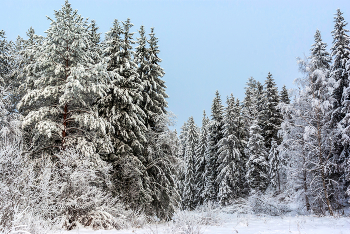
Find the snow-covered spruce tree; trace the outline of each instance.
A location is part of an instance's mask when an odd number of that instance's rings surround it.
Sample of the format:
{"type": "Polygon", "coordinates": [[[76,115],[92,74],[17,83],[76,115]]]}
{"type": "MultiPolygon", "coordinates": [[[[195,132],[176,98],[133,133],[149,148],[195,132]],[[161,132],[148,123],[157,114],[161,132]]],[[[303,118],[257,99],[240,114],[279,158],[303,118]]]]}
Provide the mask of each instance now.
{"type": "Polygon", "coordinates": [[[236,194],[240,197],[242,197],[248,194],[249,192],[248,186],[246,186],[246,180],[245,176],[246,168],[245,169],[246,165],[249,156],[244,153],[247,144],[247,140],[250,132],[246,132],[246,127],[245,118],[242,112],[242,105],[239,99],[236,99],[235,108],[234,112],[236,113],[236,129],[235,129],[238,142],[238,143],[237,147],[240,153],[241,157],[238,163],[239,176],[238,191],[240,191],[236,194]]]}
{"type": "Polygon", "coordinates": [[[188,121],[188,125],[186,145],[185,154],[185,177],[183,195],[183,207],[186,209],[192,210],[196,207],[195,200],[196,191],[195,176],[195,171],[196,149],[198,142],[199,134],[199,130],[194,121],[193,117],[190,117],[188,121]]]}
{"type": "Polygon", "coordinates": [[[332,108],[330,111],[330,119],[328,123],[329,128],[333,130],[333,144],[329,158],[333,165],[330,169],[330,178],[331,178],[338,182],[344,183],[345,179],[345,170],[347,158],[349,158],[349,142],[346,138],[347,119],[344,119],[348,110],[346,106],[349,99],[346,89],[349,87],[349,76],[347,68],[346,70],[346,65],[349,61],[350,55],[350,39],[348,34],[349,30],[346,29],[347,23],[344,19],[342,12],[338,9],[334,17],[335,21],[334,31],[332,31],[333,43],[331,50],[331,54],[333,58],[333,63],[331,66],[331,70],[330,77],[336,81],[333,87],[332,99],[334,100],[332,108]],[[342,121],[341,125],[337,124],[342,121]],[[342,134],[343,131],[345,134],[342,134]]]}
{"type": "Polygon", "coordinates": [[[179,149],[177,155],[179,163],[179,168],[177,182],[177,186],[180,194],[182,195],[184,190],[185,172],[186,168],[185,161],[185,151],[187,143],[187,138],[188,132],[187,134],[188,128],[188,124],[186,121],[181,128],[181,130],[179,136],[179,144],[180,142],[179,149]]]}
{"type": "Polygon", "coordinates": [[[50,28],[46,31],[47,35],[43,40],[42,45],[26,48],[30,51],[36,50],[33,55],[33,62],[26,64],[24,70],[26,74],[27,93],[22,98],[17,107],[24,113],[23,129],[28,132],[32,140],[30,147],[32,152],[38,152],[43,150],[51,152],[60,148],[63,149],[73,144],[86,155],[91,156],[95,154],[98,147],[100,153],[105,153],[111,150],[109,146],[109,140],[105,138],[105,128],[108,123],[98,116],[97,109],[91,105],[96,98],[104,95],[108,78],[104,61],[96,64],[92,58],[96,55],[90,50],[91,42],[88,32],[88,22],[73,10],[67,0],[60,11],[55,11],[55,20],[48,18],[51,22],[50,28]]]}
{"type": "Polygon", "coordinates": [[[219,187],[218,196],[219,201],[222,205],[226,205],[240,194],[242,188],[239,187],[241,178],[241,171],[240,167],[242,163],[241,155],[239,149],[240,142],[237,136],[239,125],[238,119],[241,113],[237,112],[235,99],[231,93],[231,96],[227,98],[227,108],[226,106],[223,122],[224,122],[223,131],[223,137],[218,143],[219,150],[218,151],[218,173],[216,181],[219,187]]]}
{"type": "Polygon", "coordinates": [[[245,88],[245,95],[243,103],[243,108],[242,112],[245,119],[246,124],[247,132],[249,132],[249,128],[255,118],[257,114],[257,109],[256,111],[257,105],[256,95],[257,85],[257,81],[252,77],[250,77],[245,88]]]}
{"type": "Polygon", "coordinates": [[[218,185],[216,182],[218,171],[218,143],[223,137],[223,107],[221,103],[220,93],[216,91],[211,110],[212,114],[212,118],[208,125],[208,129],[207,148],[205,152],[205,159],[206,163],[204,176],[205,180],[204,200],[207,202],[216,202],[218,193],[218,185]]]}
{"type": "Polygon", "coordinates": [[[280,102],[287,104],[290,104],[290,99],[288,91],[285,85],[282,88],[281,92],[280,93],[280,102]]]}
{"type": "Polygon", "coordinates": [[[134,62],[138,65],[137,70],[142,86],[142,100],[139,105],[144,113],[143,119],[146,129],[146,137],[147,141],[143,143],[142,162],[146,168],[145,175],[141,176],[148,179],[144,182],[145,186],[149,186],[152,193],[152,198],[151,207],[147,208],[150,215],[156,214],[161,219],[170,219],[176,205],[175,199],[177,195],[174,174],[174,159],[177,155],[177,147],[173,146],[174,143],[164,139],[174,139],[174,133],[167,128],[172,119],[166,120],[166,118],[170,118],[165,109],[168,105],[165,99],[169,96],[165,92],[165,82],[161,79],[165,73],[159,64],[162,60],[158,56],[159,52],[158,44],[158,40],[155,36],[153,27],[151,30],[150,39],[146,41],[145,31],[142,25],[139,31],[140,37],[137,41],[137,45],[134,57],[134,62]],[[145,47],[148,42],[149,48],[145,47]]]}
{"type": "Polygon", "coordinates": [[[279,157],[278,147],[277,143],[273,138],[271,142],[271,147],[270,147],[268,159],[269,165],[269,182],[273,187],[277,187],[279,192],[280,190],[281,192],[281,188],[280,173],[281,161],[279,157]]]}
{"type": "Polygon", "coordinates": [[[282,117],[277,107],[279,103],[279,97],[278,90],[271,73],[269,73],[265,82],[264,98],[265,104],[264,102],[264,107],[262,111],[263,121],[262,125],[264,140],[265,138],[265,145],[268,150],[271,148],[271,144],[272,138],[279,142],[277,134],[280,127],[282,121],[282,117]]]}
{"type": "Polygon", "coordinates": [[[262,127],[262,125],[265,119],[263,114],[263,110],[265,107],[264,105],[265,101],[263,85],[258,81],[257,81],[252,77],[248,79],[247,85],[245,93],[245,97],[243,103],[243,107],[242,112],[244,120],[245,126],[244,125],[245,131],[245,141],[248,142],[249,138],[250,127],[252,124],[254,120],[258,120],[259,125],[262,127]]]}
{"type": "Polygon", "coordinates": [[[155,120],[154,119],[158,116],[166,113],[167,101],[165,100],[168,96],[165,92],[165,82],[161,78],[164,74],[163,68],[161,68],[159,64],[162,60],[158,56],[159,52],[158,43],[158,38],[156,38],[154,32],[154,28],[151,28],[150,39],[146,41],[145,31],[142,25],[139,31],[140,37],[137,42],[138,46],[136,48],[135,57],[135,61],[138,65],[137,71],[141,80],[143,87],[142,93],[143,99],[140,105],[145,114],[144,122],[147,128],[153,129],[155,124],[155,120]],[[149,48],[146,48],[147,41],[149,45],[149,48]]]}
{"type": "Polygon", "coordinates": [[[168,112],[167,114],[159,115],[155,120],[154,131],[147,131],[146,135],[148,142],[147,156],[151,159],[147,165],[145,165],[147,174],[142,178],[145,180],[144,184],[148,187],[152,199],[151,204],[144,209],[148,215],[152,216],[156,215],[159,219],[166,220],[170,220],[175,210],[180,204],[180,197],[177,185],[178,163],[177,153],[179,148],[178,138],[176,132],[169,129],[174,123],[174,115],[168,112]]]}
{"type": "Polygon", "coordinates": [[[252,126],[250,127],[249,138],[247,145],[246,151],[246,155],[249,157],[246,166],[247,173],[246,174],[246,179],[250,189],[253,191],[259,191],[264,192],[268,185],[268,181],[269,177],[268,176],[269,166],[267,160],[267,152],[262,134],[262,131],[258,123],[258,120],[254,120],[252,126]]]}
{"type": "Polygon", "coordinates": [[[204,201],[203,192],[205,188],[205,179],[204,175],[206,162],[205,159],[205,152],[207,147],[208,125],[209,120],[206,114],[203,110],[202,126],[200,130],[199,140],[196,149],[195,171],[195,181],[196,187],[195,204],[198,205],[202,205],[204,201]]]}
{"type": "Polygon", "coordinates": [[[14,46],[12,42],[8,42],[6,39],[4,30],[0,30],[0,84],[7,86],[9,85],[9,82],[8,77],[12,71],[13,69],[13,46],[14,46]]]}
{"type": "Polygon", "coordinates": [[[113,178],[115,186],[115,194],[120,196],[127,205],[134,209],[143,205],[148,206],[151,200],[150,191],[144,186],[142,177],[146,169],[142,162],[144,161],[141,155],[143,149],[143,145],[146,141],[145,134],[146,129],[143,122],[144,113],[139,105],[142,99],[141,89],[142,90],[141,81],[137,73],[137,66],[133,59],[132,45],[134,42],[132,39],[133,35],[130,31],[132,24],[129,19],[121,24],[116,19],[111,30],[107,32],[103,47],[104,47],[104,56],[109,59],[107,69],[112,79],[107,94],[99,102],[99,113],[113,126],[113,131],[109,131],[109,135],[113,144],[114,152],[104,159],[113,164],[113,178]]]}
{"type": "Polygon", "coordinates": [[[95,63],[98,63],[102,55],[102,46],[100,42],[101,35],[102,34],[97,32],[99,28],[94,20],[92,20],[91,23],[88,28],[89,32],[88,33],[90,37],[91,43],[90,49],[94,51],[93,55],[94,54],[95,55],[94,58],[93,57],[95,63]]]}

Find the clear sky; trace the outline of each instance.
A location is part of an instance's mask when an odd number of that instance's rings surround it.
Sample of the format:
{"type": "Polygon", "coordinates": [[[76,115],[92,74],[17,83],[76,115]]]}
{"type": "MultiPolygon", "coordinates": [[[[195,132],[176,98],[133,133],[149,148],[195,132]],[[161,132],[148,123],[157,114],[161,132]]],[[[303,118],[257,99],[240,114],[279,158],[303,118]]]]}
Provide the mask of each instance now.
{"type": "MultiPolygon", "coordinates": [[[[114,19],[124,21],[129,17],[134,25],[133,31],[136,32],[143,24],[149,33],[151,27],[155,27],[155,33],[158,38],[161,52],[159,57],[163,59],[162,66],[166,73],[164,77],[167,87],[169,110],[175,113],[178,118],[176,128],[180,130],[181,126],[190,116],[194,116],[197,125],[201,125],[202,113],[204,109],[209,114],[215,91],[219,90],[224,104],[227,96],[231,94],[242,100],[244,96],[244,89],[247,79],[251,76],[263,83],[269,71],[271,72],[279,88],[285,84],[288,88],[294,88],[293,80],[300,76],[296,62],[296,57],[308,56],[314,37],[316,29],[320,30],[324,41],[328,44],[328,51],[332,43],[331,32],[334,26],[333,18],[337,8],[342,9],[346,21],[350,22],[350,0],[276,0],[272,1],[256,0],[227,1],[222,0],[70,0],[73,9],[77,9],[80,15],[96,20],[101,32],[104,33],[109,30],[114,19]]],[[[18,35],[25,37],[27,29],[32,26],[37,34],[45,35],[44,31],[50,26],[46,16],[53,16],[54,9],[59,11],[65,0],[1,0],[0,29],[4,29],[9,40],[15,40],[18,35]]]]}

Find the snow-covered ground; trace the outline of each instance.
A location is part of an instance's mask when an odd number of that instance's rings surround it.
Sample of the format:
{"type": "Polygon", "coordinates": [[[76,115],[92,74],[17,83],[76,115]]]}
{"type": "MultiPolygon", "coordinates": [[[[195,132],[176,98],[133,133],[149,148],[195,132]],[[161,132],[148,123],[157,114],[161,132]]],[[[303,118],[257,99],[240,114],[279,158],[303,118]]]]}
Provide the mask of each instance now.
{"type": "Polygon", "coordinates": [[[205,233],[222,234],[236,233],[243,234],[303,234],[350,234],[350,217],[340,217],[336,218],[330,217],[302,216],[261,216],[245,214],[234,214],[220,213],[205,215],[194,212],[183,212],[175,216],[175,221],[159,224],[146,225],[142,228],[135,228],[120,230],[102,230],[94,231],[82,228],[77,230],[62,232],[62,234],[128,234],[126,233],[135,234],[207,234],[205,233]]]}

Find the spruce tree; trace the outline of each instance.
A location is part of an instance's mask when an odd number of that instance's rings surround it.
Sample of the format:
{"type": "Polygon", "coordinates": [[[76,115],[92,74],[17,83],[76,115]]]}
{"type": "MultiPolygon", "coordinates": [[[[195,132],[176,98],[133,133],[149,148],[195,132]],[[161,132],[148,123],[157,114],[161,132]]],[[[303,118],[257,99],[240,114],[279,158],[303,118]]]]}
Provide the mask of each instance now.
{"type": "Polygon", "coordinates": [[[279,153],[277,147],[278,147],[277,143],[273,138],[271,142],[271,147],[269,151],[268,161],[269,163],[269,180],[270,184],[274,187],[277,187],[279,192],[281,190],[280,181],[280,172],[279,172],[281,164],[281,161],[279,157],[279,153]]]}
{"type": "Polygon", "coordinates": [[[165,74],[163,70],[159,64],[162,60],[158,56],[159,52],[158,43],[158,38],[155,37],[154,28],[151,28],[150,38],[148,41],[146,38],[144,28],[142,25],[139,31],[140,38],[138,38],[135,56],[135,61],[138,65],[137,71],[142,83],[143,89],[142,93],[143,99],[140,105],[145,114],[144,121],[146,127],[155,130],[154,125],[156,121],[157,116],[161,115],[166,113],[167,101],[165,100],[168,96],[165,92],[166,87],[165,82],[161,79],[165,74]],[[146,47],[147,42],[149,44],[149,48],[146,47]]]}
{"type": "Polygon", "coordinates": [[[247,144],[246,154],[249,158],[246,165],[247,170],[246,177],[248,185],[251,190],[255,190],[264,192],[268,186],[268,182],[269,176],[268,177],[269,166],[267,160],[267,150],[265,146],[264,139],[262,135],[262,130],[258,124],[258,120],[255,120],[250,128],[249,136],[249,140],[247,144]]]}
{"type": "Polygon", "coordinates": [[[12,43],[7,41],[5,36],[5,32],[2,30],[0,30],[0,84],[5,85],[9,85],[9,82],[8,77],[14,68],[13,67],[13,45],[12,43]]]}
{"type": "Polygon", "coordinates": [[[202,205],[204,201],[203,194],[203,192],[205,188],[205,179],[204,174],[206,165],[205,156],[205,152],[207,147],[208,125],[209,120],[204,110],[203,112],[202,125],[200,132],[198,144],[196,150],[195,171],[195,179],[196,189],[195,204],[202,205]]]}
{"type": "Polygon", "coordinates": [[[185,176],[183,196],[183,203],[185,208],[192,210],[195,208],[195,203],[196,187],[195,180],[196,148],[197,148],[199,135],[198,128],[195,124],[193,117],[190,117],[188,121],[188,126],[186,143],[185,156],[185,176]]]}
{"type": "Polygon", "coordinates": [[[95,99],[104,95],[108,81],[105,64],[101,58],[99,63],[95,63],[93,59],[95,52],[90,50],[91,41],[89,35],[88,22],[79,15],[71,7],[67,0],[60,11],[55,11],[55,20],[48,17],[51,22],[51,26],[46,32],[47,36],[43,40],[42,44],[33,43],[31,47],[27,48],[29,58],[32,54],[32,61],[27,63],[24,67],[27,90],[17,107],[24,112],[23,128],[31,135],[32,143],[31,147],[33,151],[65,149],[68,145],[75,145],[87,155],[95,155],[97,148],[101,154],[110,152],[109,141],[105,136],[107,122],[98,116],[97,110],[92,104],[95,99]]]}
{"type": "MultiPolygon", "coordinates": [[[[170,162],[175,158],[174,151],[164,150],[164,148],[172,148],[169,142],[165,142],[162,148],[159,147],[160,142],[165,139],[172,139],[172,133],[165,123],[171,120],[164,120],[169,117],[165,109],[167,106],[166,98],[168,97],[165,91],[165,82],[161,79],[165,73],[159,64],[162,60],[158,56],[159,52],[158,44],[158,40],[155,36],[153,27],[151,31],[149,40],[146,39],[144,28],[142,25],[139,31],[140,36],[137,40],[137,45],[135,53],[134,60],[137,65],[137,70],[142,86],[142,101],[138,104],[144,113],[143,122],[146,128],[146,134],[147,141],[143,142],[142,162],[146,169],[145,174],[141,177],[147,178],[151,181],[150,186],[152,193],[152,207],[160,218],[170,218],[171,212],[168,210],[174,205],[172,200],[176,193],[173,186],[174,180],[171,176],[173,176],[173,167],[170,162]],[[159,150],[161,152],[166,151],[162,154],[155,152],[159,150]],[[158,173],[161,170],[168,173],[158,173]],[[159,181],[162,181],[162,186],[159,186],[159,181]],[[146,47],[148,42],[149,48],[146,47]]],[[[145,180],[145,184],[150,183],[145,180]]]]}
{"type": "Polygon", "coordinates": [[[287,104],[290,104],[290,100],[289,96],[288,91],[285,85],[282,88],[282,89],[280,93],[280,102],[287,104]]]}
{"type": "Polygon", "coordinates": [[[264,99],[265,103],[262,111],[263,121],[262,125],[264,138],[265,138],[265,145],[267,149],[271,149],[271,143],[272,139],[276,139],[278,143],[278,138],[277,134],[280,127],[282,121],[282,117],[277,107],[279,103],[279,99],[278,90],[275,83],[271,73],[268,73],[268,76],[265,82],[264,99]]]}
{"type": "Polygon", "coordinates": [[[178,163],[177,155],[178,149],[178,140],[176,132],[169,129],[172,124],[172,117],[169,112],[167,115],[158,116],[154,126],[157,131],[147,131],[146,136],[148,141],[147,158],[146,163],[144,163],[146,169],[142,175],[144,186],[149,193],[152,199],[149,205],[145,204],[141,204],[141,208],[144,207],[147,215],[152,216],[156,215],[160,220],[170,220],[175,210],[179,205],[179,201],[181,198],[178,190],[176,177],[178,173],[177,167],[178,163]]]}
{"type": "Polygon", "coordinates": [[[350,56],[350,37],[346,34],[350,31],[345,28],[347,24],[344,19],[342,12],[338,9],[334,17],[335,21],[334,31],[332,31],[333,41],[333,45],[331,49],[331,55],[333,58],[333,63],[331,67],[330,78],[334,80],[333,90],[332,94],[333,104],[332,108],[329,113],[330,117],[328,124],[328,128],[333,130],[333,143],[330,155],[330,160],[334,166],[331,170],[330,175],[335,181],[343,180],[343,183],[345,179],[344,177],[345,163],[349,155],[348,151],[349,145],[346,138],[341,138],[347,134],[342,134],[347,127],[347,120],[343,118],[345,117],[348,111],[346,106],[349,98],[346,90],[349,86],[349,76],[346,68],[346,64],[349,60],[350,56]],[[342,121],[342,126],[337,125],[342,121]]]}
{"type": "Polygon", "coordinates": [[[148,178],[142,177],[145,173],[146,168],[144,164],[145,159],[142,155],[143,147],[146,141],[145,134],[146,128],[143,121],[145,115],[140,106],[142,99],[142,84],[137,71],[137,66],[133,59],[132,45],[134,44],[133,35],[130,30],[133,25],[128,18],[122,25],[115,19],[113,26],[106,34],[106,38],[104,42],[104,55],[108,60],[107,70],[112,80],[107,93],[99,102],[100,113],[113,127],[109,132],[112,142],[114,150],[114,154],[109,154],[106,160],[113,164],[113,176],[116,187],[116,194],[121,194],[123,201],[131,207],[136,209],[142,204],[147,207],[152,200],[148,186],[145,182],[148,178]]]}
{"type": "Polygon", "coordinates": [[[208,129],[207,148],[205,154],[206,166],[204,175],[205,179],[205,188],[204,193],[205,201],[216,201],[218,192],[218,185],[216,182],[218,171],[218,143],[223,137],[223,107],[221,103],[220,93],[217,90],[214,98],[211,110],[212,112],[212,118],[208,125],[208,129]]]}
{"type": "Polygon", "coordinates": [[[185,122],[181,128],[181,131],[179,135],[179,144],[180,142],[178,153],[179,168],[178,175],[177,185],[179,192],[181,194],[181,198],[184,193],[184,189],[185,173],[186,169],[185,158],[185,154],[187,146],[188,126],[188,122],[185,122]]]}
{"type": "Polygon", "coordinates": [[[240,142],[238,137],[239,119],[240,113],[236,109],[236,103],[234,98],[232,94],[227,99],[227,106],[225,110],[223,132],[223,137],[218,143],[219,150],[218,153],[219,154],[218,161],[218,175],[216,181],[219,187],[218,197],[221,204],[225,205],[241,193],[239,185],[240,183],[240,177],[241,155],[239,149],[240,142]]]}

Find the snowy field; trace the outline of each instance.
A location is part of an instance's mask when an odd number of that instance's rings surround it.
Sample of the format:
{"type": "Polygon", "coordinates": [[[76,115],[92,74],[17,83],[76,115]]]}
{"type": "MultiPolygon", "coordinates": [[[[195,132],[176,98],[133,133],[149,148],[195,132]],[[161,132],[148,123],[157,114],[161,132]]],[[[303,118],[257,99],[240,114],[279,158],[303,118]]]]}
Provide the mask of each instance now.
{"type": "Polygon", "coordinates": [[[132,234],[204,234],[208,233],[217,234],[227,234],[231,233],[248,234],[296,234],[350,234],[350,217],[344,217],[335,218],[329,217],[303,216],[267,216],[227,214],[223,213],[216,214],[214,218],[213,214],[206,216],[193,212],[183,212],[176,217],[180,220],[171,222],[160,224],[145,225],[143,228],[135,228],[123,230],[101,230],[95,231],[82,228],[78,230],[61,232],[63,234],[125,234],[129,233],[132,234]],[[203,219],[207,219],[208,225],[203,224],[203,219]]]}

